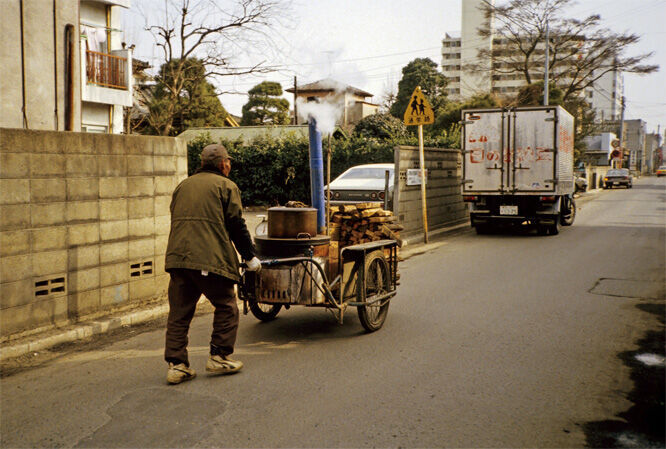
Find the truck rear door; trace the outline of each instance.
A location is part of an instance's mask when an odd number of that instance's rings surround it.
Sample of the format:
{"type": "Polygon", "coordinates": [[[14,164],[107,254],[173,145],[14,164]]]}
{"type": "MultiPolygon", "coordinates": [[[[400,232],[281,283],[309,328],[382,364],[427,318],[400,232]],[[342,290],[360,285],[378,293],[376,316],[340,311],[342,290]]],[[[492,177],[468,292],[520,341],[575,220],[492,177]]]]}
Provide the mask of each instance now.
{"type": "Polygon", "coordinates": [[[555,190],[556,169],[555,161],[556,141],[556,108],[542,108],[514,110],[509,113],[509,151],[506,183],[508,192],[513,193],[528,193],[551,192],[555,190]]]}
{"type": "Polygon", "coordinates": [[[463,111],[463,148],[464,152],[463,173],[463,193],[500,193],[504,191],[506,183],[504,148],[506,149],[507,113],[500,110],[492,110],[482,111],[463,111]]]}

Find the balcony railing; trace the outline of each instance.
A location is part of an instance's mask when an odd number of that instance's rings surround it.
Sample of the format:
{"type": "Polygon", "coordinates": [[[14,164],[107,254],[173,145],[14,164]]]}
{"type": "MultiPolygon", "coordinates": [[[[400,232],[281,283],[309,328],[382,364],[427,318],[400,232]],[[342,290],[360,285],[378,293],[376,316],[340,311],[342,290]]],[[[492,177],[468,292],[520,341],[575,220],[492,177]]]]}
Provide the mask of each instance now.
{"type": "Polygon", "coordinates": [[[105,87],[128,90],[127,75],[127,59],[122,57],[86,50],[86,68],[87,82],[105,87]]]}

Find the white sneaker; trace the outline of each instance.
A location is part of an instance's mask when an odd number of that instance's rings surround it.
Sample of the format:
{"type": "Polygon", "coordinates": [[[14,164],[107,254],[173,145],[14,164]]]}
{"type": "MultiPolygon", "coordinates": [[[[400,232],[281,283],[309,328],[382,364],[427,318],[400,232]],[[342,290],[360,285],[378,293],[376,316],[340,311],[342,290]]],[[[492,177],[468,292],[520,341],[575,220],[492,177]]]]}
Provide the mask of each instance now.
{"type": "Polygon", "coordinates": [[[196,373],[192,368],[188,367],[185,363],[181,363],[177,365],[172,364],[174,363],[169,363],[169,366],[167,374],[167,382],[170,384],[178,384],[184,381],[190,380],[196,377],[196,373]]]}
{"type": "Polygon", "coordinates": [[[243,367],[243,363],[232,359],[227,356],[211,355],[208,360],[206,364],[206,371],[215,374],[231,374],[239,371],[243,367]]]}

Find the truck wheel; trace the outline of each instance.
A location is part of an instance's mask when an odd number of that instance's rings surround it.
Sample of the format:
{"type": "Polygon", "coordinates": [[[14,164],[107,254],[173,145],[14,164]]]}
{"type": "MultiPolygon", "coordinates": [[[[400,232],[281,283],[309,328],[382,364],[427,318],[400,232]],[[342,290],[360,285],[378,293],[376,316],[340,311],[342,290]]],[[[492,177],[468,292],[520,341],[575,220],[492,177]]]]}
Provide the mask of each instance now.
{"type": "Polygon", "coordinates": [[[561,215],[561,224],[564,226],[571,226],[574,222],[576,214],[576,204],[574,199],[567,199],[568,207],[568,212],[566,213],[563,212],[561,215]]]}
{"type": "Polygon", "coordinates": [[[559,234],[561,224],[560,223],[561,219],[561,215],[555,216],[555,224],[547,224],[537,223],[537,231],[538,235],[555,235],[559,234]]]}
{"type": "Polygon", "coordinates": [[[477,235],[482,235],[491,233],[490,232],[490,226],[486,224],[482,224],[484,225],[476,225],[475,228],[477,235]]]}

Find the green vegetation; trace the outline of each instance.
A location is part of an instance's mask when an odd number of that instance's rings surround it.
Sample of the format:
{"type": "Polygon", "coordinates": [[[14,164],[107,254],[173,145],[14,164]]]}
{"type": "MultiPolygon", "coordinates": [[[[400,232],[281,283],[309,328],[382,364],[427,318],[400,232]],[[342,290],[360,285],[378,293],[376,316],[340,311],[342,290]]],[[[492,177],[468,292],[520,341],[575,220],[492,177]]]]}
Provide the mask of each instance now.
{"type": "Polygon", "coordinates": [[[417,58],[405,66],[402,70],[403,77],[398,84],[398,92],[395,101],[390,109],[390,113],[395,117],[402,120],[411,98],[411,95],[416,87],[420,86],[421,90],[430,103],[437,117],[439,110],[446,104],[446,95],[445,90],[447,83],[447,79],[438,70],[438,65],[429,58],[417,58]]]}
{"type": "Polygon", "coordinates": [[[382,140],[389,140],[402,139],[407,137],[407,128],[403,121],[387,113],[376,113],[368,116],[359,121],[354,128],[353,133],[356,137],[371,138],[382,140]]]}
{"type": "MultiPolygon", "coordinates": [[[[233,158],[231,177],[241,190],[243,203],[247,205],[272,205],[283,204],[290,200],[296,200],[310,203],[309,139],[292,135],[282,138],[259,137],[253,140],[249,146],[240,141],[222,141],[233,158]]],[[[356,137],[349,140],[332,139],[331,144],[332,153],[331,170],[332,179],[351,166],[367,163],[393,162],[395,141],[371,141],[356,137]]],[[[200,165],[200,154],[203,147],[213,142],[209,134],[204,133],[188,144],[188,157],[189,175],[193,174],[200,165]]],[[[324,150],[327,150],[327,141],[324,141],[324,150]]]]}
{"type": "Polygon", "coordinates": [[[205,69],[203,62],[196,58],[191,58],[185,61],[172,60],[162,65],[155,85],[151,89],[147,106],[149,111],[146,128],[141,131],[146,134],[177,135],[190,127],[222,126],[228,114],[217,96],[214,86],[206,80],[205,69]],[[173,96],[173,85],[178,85],[179,95],[173,96]]]}
{"type": "Polygon", "coordinates": [[[265,81],[255,86],[248,91],[249,99],[242,109],[242,114],[241,125],[282,125],[289,124],[290,120],[289,113],[289,101],[280,97],[283,93],[281,85],[276,82],[265,81]]]}

